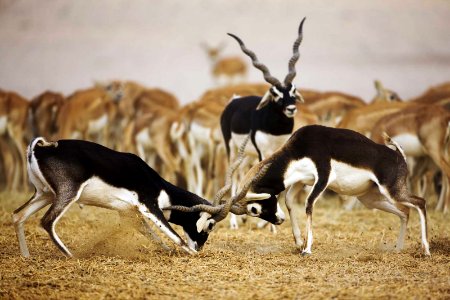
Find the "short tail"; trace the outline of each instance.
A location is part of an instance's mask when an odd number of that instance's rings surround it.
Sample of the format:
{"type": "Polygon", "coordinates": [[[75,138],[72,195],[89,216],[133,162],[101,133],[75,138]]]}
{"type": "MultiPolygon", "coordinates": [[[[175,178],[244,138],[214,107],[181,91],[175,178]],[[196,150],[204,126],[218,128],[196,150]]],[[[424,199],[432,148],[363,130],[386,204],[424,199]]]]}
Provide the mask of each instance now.
{"type": "Polygon", "coordinates": [[[406,163],[406,156],[403,150],[400,145],[396,142],[385,132],[383,132],[382,135],[385,145],[402,155],[406,163]]]}

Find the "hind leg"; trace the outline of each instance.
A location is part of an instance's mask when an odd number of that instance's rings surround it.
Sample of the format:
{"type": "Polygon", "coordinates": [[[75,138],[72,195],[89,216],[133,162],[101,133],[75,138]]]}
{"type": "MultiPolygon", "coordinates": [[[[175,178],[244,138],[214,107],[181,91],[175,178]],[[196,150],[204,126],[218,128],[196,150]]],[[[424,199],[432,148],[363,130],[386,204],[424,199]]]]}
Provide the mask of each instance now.
{"type": "Polygon", "coordinates": [[[59,220],[70,207],[72,204],[78,200],[86,183],[78,187],[72,185],[67,187],[64,191],[58,191],[55,200],[41,220],[41,224],[43,228],[47,231],[50,237],[57,247],[63,252],[66,257],[72,257],[72,255],[68,249],[63,243],[58,236],[55,231],[55,226],[59,220]]]}
{"type": "Polygon", "coordinates": [[[380,193],[388,199],[390,204],[391,204],[398,208],[398,204],[411,208],[415,208],[418,212],[420,217],[421,227],[422,245],[425,251],[425,255],[430,255],[427,231],[426,207],[426,203],[424,199],[410,194],[406,187],[404,186],[398,190],[394,188],[379,186],[380,193]]]}
{"type": "Polygon", "coordinates": [[[23,226],[24,222],[32,215],[44,207],[48,205],[52,202],[52,195],[44,194],[40,191],[36,190],[34,194],[29,201],[14,211],[12,215],[12,220],[14,224],[16,235],[18,239],[20,251],[22,256],[26,257],[30,256],[28,248],[26,243],[25,234],[23,226]]]}
{"type": "Polygon", "coordinates": [[[423,246],[426,255],[431,255],[429,250],[428,235],[427,222],[426,201],[422,198],[412,195],[407,196],[399,199],[398,202],[406,206],[414,208],[417,210],[420,218],[421,228],[422,248],[423,246]]]}
{"type": "Polygon", "coordinates": [[[402,250],[404,246],[404,242],[409,218],[409,208],[403,205],[399,205],[388,200],[377,188],[372,188],[369,192],[362,196],[358,197],[358,198],[366,207],[370,208],[374,208],[391,213],[397,215],[400,219],[400,229],[396,247],[397,251],[402,250]]]}

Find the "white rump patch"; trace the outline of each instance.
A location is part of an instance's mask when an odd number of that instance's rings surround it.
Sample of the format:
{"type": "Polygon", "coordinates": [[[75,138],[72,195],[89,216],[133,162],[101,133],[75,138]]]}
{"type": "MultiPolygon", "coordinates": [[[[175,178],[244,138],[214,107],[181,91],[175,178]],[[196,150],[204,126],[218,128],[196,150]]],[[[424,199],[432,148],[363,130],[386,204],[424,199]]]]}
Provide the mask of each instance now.
{"type": "Polygon", "coordinates": [[[143,128],[136,136],[136,142],[143,146],[144,148],[148,148],[152,146],[153,142],[149,133],[149,132],[148,128],[143,128]]]}
{"type": "Polygon", "coordinates": [[[6,133],[7,127],[7,116],[1,116],[0,119],[0,135],[2,135],[6,133]]]}
{"type": "Polygon", "coordinates": [[[416,134],[405,133],[407,134],[401,134],[390,138],[399,145],[403,150],[406,156],[421,156],[425,154],[422,144],[416,134]]]}
{"type": "Polygon", "coordinates": [[[100,131],[107,125],[108,121],[108,116],[107,114],[103,114],[101,117],[95,120],[89,121],[88,129],[88,133],[90,134],[94,134],[100,131]]]}
{"type": "Polygon", "coordinates": [[[190,128],[190,133],[195,139],[196,140],[202,142],[203,144],[207,144],[211,143],[211,135],[212,131],[211,128],[202,126],[195,121],[191,123],[190,128]]]}

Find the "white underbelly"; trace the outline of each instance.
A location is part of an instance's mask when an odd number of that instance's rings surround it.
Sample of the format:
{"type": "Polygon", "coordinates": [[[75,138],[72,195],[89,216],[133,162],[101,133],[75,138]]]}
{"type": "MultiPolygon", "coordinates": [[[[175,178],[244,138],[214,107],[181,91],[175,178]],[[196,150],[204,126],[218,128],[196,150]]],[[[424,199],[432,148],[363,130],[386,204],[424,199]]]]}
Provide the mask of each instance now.
{"type": "Polygon", "coordinates": [[[328,188],[334,191],[339,194],[354,196],[362,195],[377,182],[375,175],[371,171],[351,166],[347,164],[333,160],[331,160],[331,170],[329,178],[329,183],[328,188]]]}
{"type": "MultiPolygon", "coordinates": [[[[137,192],[123,188],[115,187],[94,176],[88,180],[84,187],[79,199],[78,202],[82,204],[100,207],[120,211],[130,211],[128,210],[136,209],[142,212],[148,212],[147,207],[142,203],[139,200],[137,192]]],[[[159,209],[166,207],[171,206],[170,198],[162,188],[157,199],[159,209]]],[[[171,211],[164,211],[164,217],[169,220],[171,211]]]]}
{"type": "Polygon", "coordinates": [[[139,205],[138,196],[136,192],[128,190],[124,188],[118,188],[110,185],[97,177],[93,177],[89,179],[82,192],[78,201],[83,204],[95,206],[122,211],[131,209],[133,207],[139,205]]]}
{"type": "Polygon", "coordinates": [[[403,134],[392,137],[393,140],[399,144],[402,148],[406,156],[421,156],[425,154],[423,148],[422,144],[417,136],[418,135],[410,134],[403,134]]]}
{"type": "Polygon", "coordinates": [[[315,165],[313,161],[309,158],[303,158],[296,161],[292,161],[288,166],[283,176],[285,181],[283,181],[285,188],[286,188],[298,182],[307,185],[313,185],[317,177],[317,170],[315,165]]]}
{"type": "MultiPolygon", "coordinates": [[[[331,160],[331,169],[329,174],[327,187],[339,194],[354,196],[361,195],[367,192],[377,181],[374,174],[367,170],[353,167],[344,163],[333,160],[331,160]]],[[[309,186],[314,185],[318,177],[318,172],[315,163],[309,158],[306,157],[290,163],[284,174],[284,186],[286,188],[298,182],[309,186]]]]}

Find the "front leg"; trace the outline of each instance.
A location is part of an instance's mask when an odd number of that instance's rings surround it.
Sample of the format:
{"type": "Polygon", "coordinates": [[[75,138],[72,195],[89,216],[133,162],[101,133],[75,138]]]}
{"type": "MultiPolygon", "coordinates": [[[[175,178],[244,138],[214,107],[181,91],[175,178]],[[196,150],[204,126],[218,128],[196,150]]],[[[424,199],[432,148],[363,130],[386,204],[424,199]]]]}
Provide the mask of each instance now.
{"type": "Polygon", "coordinates": [[[292,186],[288,189],[288,190],[285,197],[285,203],[288,210],[291,222],[292,232],[294,237],[295,243],[299,248],[303,245],[303,241],[301,238],[301,231],[299,227],[298,220],[296,216],[296,211],[294,205],[295,196],[298,195],[299,191],[303,188],[303,184],[296,184],[292,186]]]}
{"type": "Polygon", "coordinates": [[[328,176],[324,172],[318,174],[318,177],[310,193],[307,198],[306,205],[306,215],[307,219],[306,230],[306,245],[303,251],[302,250],[302,255],[307,255],[311,254],[311,247],[313,242],[312,223],[312,215],[313,207],[316,201],[321,195],[326,188],[328,180],[328,176]]]}

